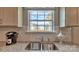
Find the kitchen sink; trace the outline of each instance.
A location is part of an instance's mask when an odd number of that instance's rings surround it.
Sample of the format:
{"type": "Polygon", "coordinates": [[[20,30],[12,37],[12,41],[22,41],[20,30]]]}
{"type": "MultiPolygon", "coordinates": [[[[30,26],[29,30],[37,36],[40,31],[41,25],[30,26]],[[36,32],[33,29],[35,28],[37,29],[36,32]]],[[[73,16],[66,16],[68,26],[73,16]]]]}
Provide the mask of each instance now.
{"type": "Polygon", "coordinates": [[[57,46],[52,42],[29,42],[25,49],[26,50],[33,50],[37,51],[35,50],[42,51],[47,50],[45,51],[52,50],[58,50],[57,46]]]}

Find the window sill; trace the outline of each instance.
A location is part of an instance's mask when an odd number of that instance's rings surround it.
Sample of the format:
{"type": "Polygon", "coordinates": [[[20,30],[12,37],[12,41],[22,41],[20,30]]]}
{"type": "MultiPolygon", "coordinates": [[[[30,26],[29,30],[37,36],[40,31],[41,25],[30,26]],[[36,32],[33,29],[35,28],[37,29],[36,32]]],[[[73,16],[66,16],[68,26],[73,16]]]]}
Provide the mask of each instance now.
{"type": "Polygon", "coordinates": [[[56,32],[27,32],[25,33],[37,34],[56,34],[56,32]]]}

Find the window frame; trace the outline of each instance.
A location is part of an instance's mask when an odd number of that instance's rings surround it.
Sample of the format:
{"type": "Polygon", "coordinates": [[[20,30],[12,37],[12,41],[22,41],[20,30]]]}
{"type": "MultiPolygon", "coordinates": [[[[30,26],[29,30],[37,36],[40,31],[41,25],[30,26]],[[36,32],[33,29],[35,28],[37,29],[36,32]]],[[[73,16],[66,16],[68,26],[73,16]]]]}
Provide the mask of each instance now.
{"type": "MultiPolygon", "coordinates": [[[[55,33],[57,31],[55,29],[56,28],[56,25],[55,25],[55,8],[35,8],[35,9],[34,8],[28,8],[27,13],[28,13],[28,29],[27,32],[35,32],[35,33],[38,33],[39,31],[30,31],[30,19],[29,18],[30,16],[29,16],[29,12],[28,12],[29,10],[36,10],[36,11],[40,11],[40,10],[43,11],[44,10],[44,11],[47,11],[48,10],[48,11],[53,11],[53,14],[54,16],[52,16],[52,18],[53,20],[41,20],[44,21],[44,23],[45,23],[45,21],[51,21],[51,22],[54,22],[54,23],[52,23],[51,27],[52,26],[52,31],[40,31],[40,34],[42,32],[42,33],[50,33],[51,32],[51,33],[55,33]],[[53,30],[54,29],[54,30],[53,30]]],[[[45,24],[44,24],[44,30],[45,30],[45,24]]],[[[35,21],[35,20],[31,20],[31,21],[35,21]]],[[[37,20],[36,20],[37,21],[37,20]]],[[[40,20],[39,21],[40,21],[40,20]]]]}

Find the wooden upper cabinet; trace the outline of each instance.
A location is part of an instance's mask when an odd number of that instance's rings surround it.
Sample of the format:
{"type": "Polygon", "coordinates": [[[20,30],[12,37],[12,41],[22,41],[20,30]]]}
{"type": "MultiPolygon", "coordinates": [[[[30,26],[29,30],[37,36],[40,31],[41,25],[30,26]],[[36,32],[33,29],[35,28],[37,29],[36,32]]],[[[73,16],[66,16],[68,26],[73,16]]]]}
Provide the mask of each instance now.
{"type": "Polygon", "coordinates": [[[0,7],[0,25],[5,26],[17,26],[18,22],[18,8],[14,7],[0,7]]]}
{"type": "Polygon", "coordinates": [[[77,11],[78,15],[77,13],[78,20],[78,25],[79,23],[79,7],[77,8],[78,10],[77,9],[78,13],[77,11]]]}
{"type": "Polygon", "coordinates": [[[3,10],[4,9],[0,8],[0,25],[4,24],[3,23],[3,10]]]}
{"type": "Polygon", "coordinates": [[[73,27],[73,38],[72,36],[73,40],[73,44],[74,43],[79,45],[79,27],[73,27]]]}
{"type": "Polygon", "coordinates": [[[66,26],[78,26],[79,25],[78,18],[78,8],[74,7],[68,7],[65,9],[66,15],[65,13],[66,18],[65,16],[66,20],[66,26]]]}

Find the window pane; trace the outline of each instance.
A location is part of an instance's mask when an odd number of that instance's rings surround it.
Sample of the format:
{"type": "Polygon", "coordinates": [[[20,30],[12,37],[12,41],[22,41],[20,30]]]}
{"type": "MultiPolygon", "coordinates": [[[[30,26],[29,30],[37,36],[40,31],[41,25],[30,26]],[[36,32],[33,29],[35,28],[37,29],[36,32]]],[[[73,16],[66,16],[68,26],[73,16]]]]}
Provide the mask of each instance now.
{"type": "Polygon", "coordinates": [[[44,26],[44,21],[38,21],[38,25],[40,26],[40,25],[44,26]]]}
{"type": "Polygon", "coordinates": [[[37,26],[37,21],[30,21],[30,25],[35,26],[37,26]]]}
{"type": "Polygon", "coordinates": [[[31,14],[30,16],[30,20],[37,20],[37,14],[31,14]]]}
{"type": "Polygon", "coordinates": [[[52,21],[45,21],[45,31],[50,32],[52,32],[52,21]]]}
{"type": "Polygon", "coordinates": [[[37,11],[30,11],[30,14],[37,14],[37,11]]]}
{"type": "Polygon", "coordinates": [[[37,31],[37,21],[30,21],[30,31],[37,31]]]}
{"type": "Polygon", "coordinates": [[[44,14],[44,11],[38,11],[38,14],[44,14]]]}
{"type": "Polygon", "coordinates": [[[47,26],[51,25],[52,27],[52,21],[45,21],[45,25],[47,26]]]}
{"type": "Polygon", "coordinates": [[[53,15],[52,11],[45,11],[45,20],[52,20],[53,19],[52,16],[53,15]]]}
{"type": "Polygon", "coordinates": [[[44,20],[44,11],[38,11],[38,20],[44,20]]]}
{"type": "Polygon", "coordinates": [[[32,26],[31,24],[30,29],[30,31],[33,32],[37,32],[37,26],[32,26]]]}
{"type": "Polygon", "coordinates": [[[38,32],[44,32],[44,26],[38,26],[38,32]]]}
{"type": "Polygon", "coordinates": [[[39,13],[38,15],[38,20],[44,20],[44,14],[40,15],[39,13]]]}
{"type": "Polygon", "coordinates": [[[30,11],[30,20],[37,20],[37,11],[30,11]]]}
{"type": "Polygon", "coordinates": [[[45,27],[45,31],[48,32],[52,32],[52,26],[46,25],[45,27]]]}

